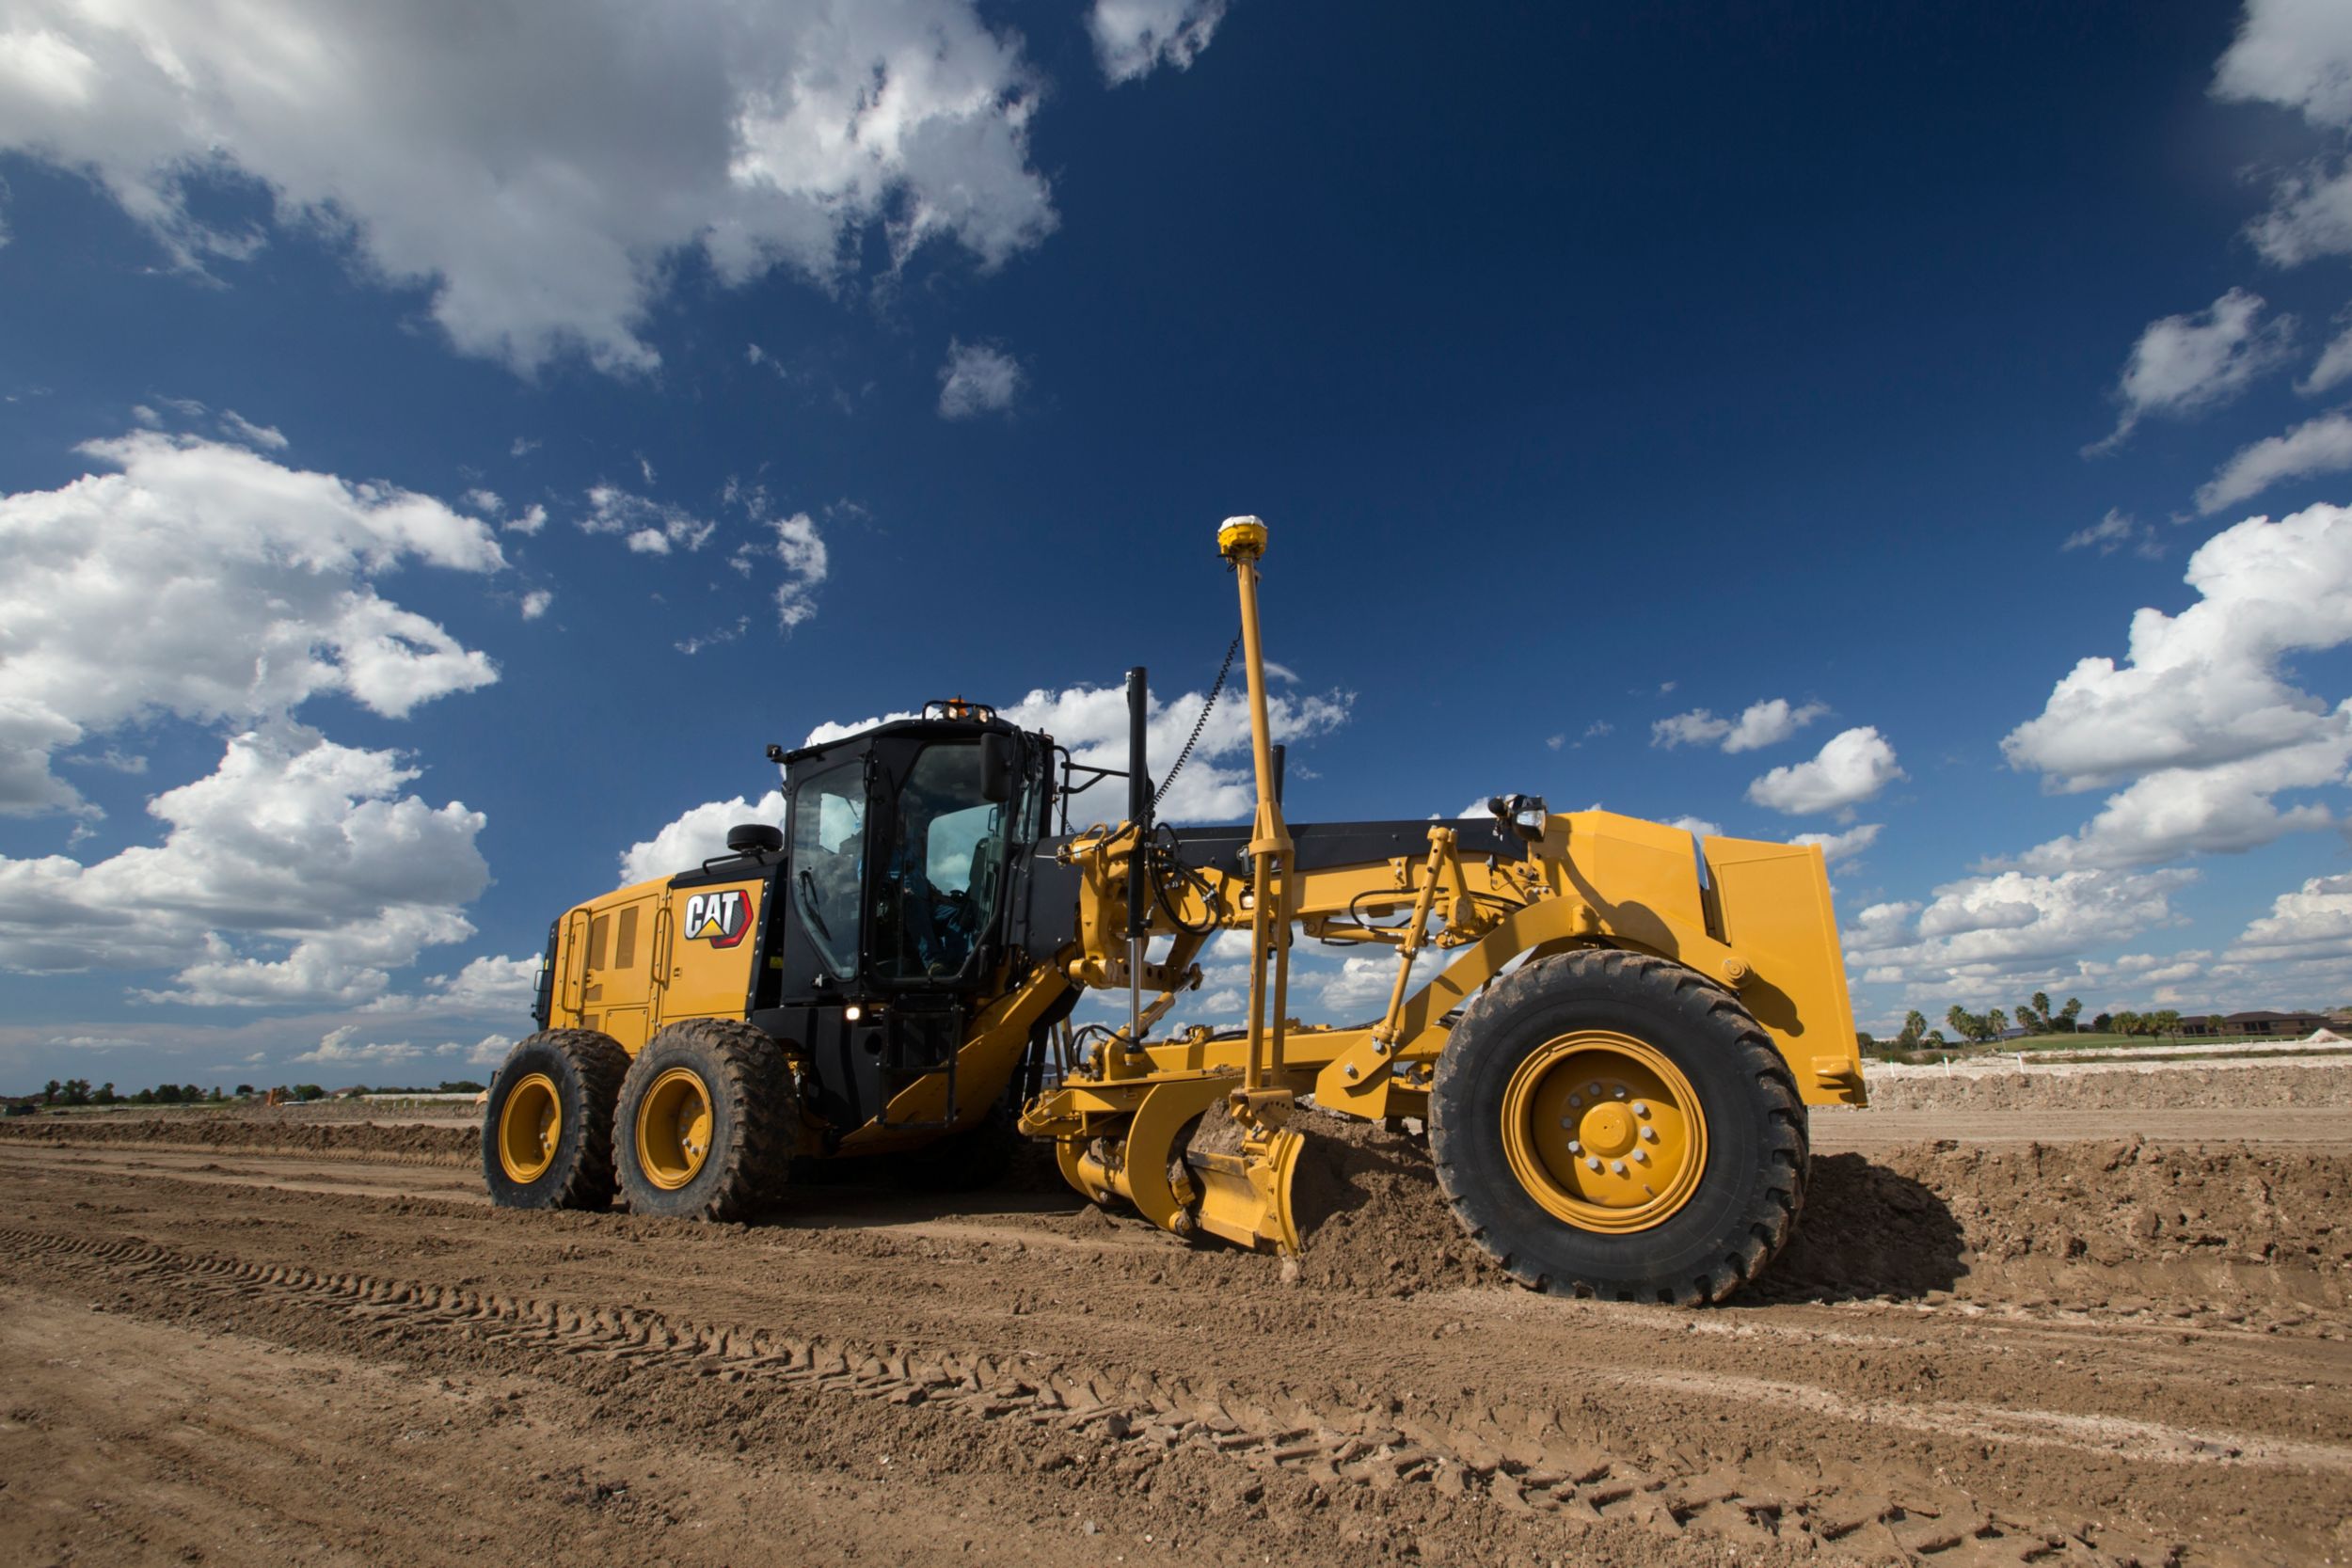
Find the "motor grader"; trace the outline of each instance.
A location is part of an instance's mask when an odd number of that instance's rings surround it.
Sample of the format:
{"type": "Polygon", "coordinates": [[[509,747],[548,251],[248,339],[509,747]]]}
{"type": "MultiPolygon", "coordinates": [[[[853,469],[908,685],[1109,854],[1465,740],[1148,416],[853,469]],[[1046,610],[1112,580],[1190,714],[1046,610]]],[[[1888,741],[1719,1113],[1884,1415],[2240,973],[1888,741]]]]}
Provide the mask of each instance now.
{"type": "Polygon", "coordinates": [[[1258,594],[1266,528],[1244,516],[1219,529],[1219,552],[1237,578],[1257,803],[1248,828],[1158,822],[1145,744],[1143,672],[1130,672],[1128,768],[1084,766],[1055,740],[963,701],[769,758],[782,768],[785,820],[734,828],[723,855],[570,908],[551,927],[531,1036],[501,1065],[485,1108],[484,1172],[496,1203],[735,1220],[773,1199],[806,1162],[865,1158],[944,1183],[985,1181],[1026,1137],[1048,1140],[1070,1185],[1183,1237],[1295,1254],[1302,1109],[1422,1130],[1444,1197],[1466,1230],[1523,1283],[1557,1293],[1689,1304],[1717,1301],[1757,1275],[1792,1232],[1806,1187],[1809,1105],[1863,1102],[1864,1089],[1824,862],[1819,847],[1708,836],[1598,810],[1551,814],[1537,797],[1498,797],[1483,818],[1288,825],[1268,718],[1258,594]],[[1394,972],[1381,1016],[1358,1027],[1305,1026],[1290,1017],[1289,956],[1298,937],[1389,955],[1394,972]],[[1155,1034],[1223,934],[1247,932],[1248,990],[1242,1026],[1155,1034]],[[1070,831],[1089,789],[1125,778],[1124,818],[1070,831]],[[1124,1001],[1124,1019],[1073,1026],[1073,1011],[1089,990],[1124,1001]]]}

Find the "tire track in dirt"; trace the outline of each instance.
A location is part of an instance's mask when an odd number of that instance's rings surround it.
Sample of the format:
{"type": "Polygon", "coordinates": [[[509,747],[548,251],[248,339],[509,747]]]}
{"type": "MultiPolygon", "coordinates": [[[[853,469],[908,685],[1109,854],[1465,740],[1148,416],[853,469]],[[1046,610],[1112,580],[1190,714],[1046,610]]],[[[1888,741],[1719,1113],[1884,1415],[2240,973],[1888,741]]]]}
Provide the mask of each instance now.
{"type": "MultiPolygon", "coordinates": [[[[1256,1470],[1284,1470],[1329,1487],[1426,1488],[1444,1497],[1482,1497],[1510,1513],[1549,1516],[1568,1528],[1629,1524],[1661,1536],[1719,1542],[1728,1547],[1783,1545],[1831,1562],[1897,1560],[1970,1568],[1997,1563],[2079,1565],[2170,1562],[2171,1548],[2084,1535],[1988,1511],[1957,1490],[1883,1496],[1803,1482],[1788,1490],[1730,1468],[1693,1475],[1661,1464],[1635,1465],[1529,1421],[1515,1426],[1489,1410],[1469,1420],[1441,1424],[1390,1411],[1371,1393],[1352,1408],[1311,1404],[1286,1394],[1254,1397],[1136,1371],[1119,1379],[1067,1358],[919,1349],[668,1318],[651,1310],[234,1259],[142,1242],[0,1228],[0,1244],[77,1273],[199,1294],[232,1307],[265,1298],[340,1318],[364,1333],[405,1339],[418,1332],[500,1344],[531,1357],[667,1370],[1069,1433],[1144,1465],[1190,1450],[1256,1470]]],[[[2217,1463],[2309,1463],[2223,1444],[2185,1455],[2217,1463]]]]}

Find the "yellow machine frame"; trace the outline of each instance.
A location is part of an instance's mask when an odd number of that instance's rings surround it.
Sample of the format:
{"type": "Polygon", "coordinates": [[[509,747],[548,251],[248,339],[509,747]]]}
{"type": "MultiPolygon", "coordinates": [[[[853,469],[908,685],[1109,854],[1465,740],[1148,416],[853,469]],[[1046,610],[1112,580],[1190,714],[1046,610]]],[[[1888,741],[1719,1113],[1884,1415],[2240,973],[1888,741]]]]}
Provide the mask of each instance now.
{"type": "MultiPolygon", "coordinates": [[[[1058,859],[1081,872],[1076,941],[1019,974],[1009,964],[973,1018],[958,1054],[958,1126],[969,1125],[1013,1079],[1041,1023],[1073,987],[1137,995],[1131,1022],[1076,1052],[1064,1026],[1057,1077],[1024,1109],[1022,1130],[1054,1142],[1064,1176],[1097,1201],[1118,1197],[1168,1230],[1201,1228],[1241,1244],[1294,1252],[1299,1243],[1287,1196],[1300,1144],[1289,1122],[1297,1101],[1359,1118],[1426,1117],[1430,1079],[1460,1009],[1514,964],[1581,948],[1615,948],[1668,959],[1734,994],[1780,1051],[1806,1104],[1862,1104],[1866,1096],[1823,854],[1819,847],[1710,836],[1603,811],[1513,815],[1528,847],[1521,860],[1462,851],[1454,826],[1433,820],[1423,853],[1300,871],[1275,791],[1257,590],[1267,531],[1256,518],[1235,518],[1218,535],[1238,584],[1258,796],[1246,876],[1200,866],[1177,882],[1160,881],[1138,942],[1129,933],[1135,856],[1154,854],[1147,831],[1134,822],[1089,829],[1059,847],[1058,859]],[[1323,941],[1393,949],[1397,967],[1382,1017],[1363,1027],[1302,1026],[1287,1017],[1290,946],[1297,931],[1323,941]],[[1149,1032],[1202,976],[1197,959],[1219,932],[1251,932],[1246,1026],[1229,1035],[1199,1028],[1155,1042],[1149,1032]],[[1432,947],[1446,960],[1428,974],[1432,947]]],[[[758,918],[759,880],[676,891],[659,880],[633,885],[566,913],[555,940],[551,1024],[604,1030],[633,1053],[661,1026],[687,1018],[742,1018],[752,948],[692,939],[699,921],[758,918]],[[746,907],[714,917],[713,895],[732,892],[746,907]]],[[[802,1152],[870,1153],[936,1137],[887,1124],[941,1123],[948,1110],[945,1082],[932,1075],[905,1087],[882,1117],[855,1130],[803,1129],[802,1152]]]]}

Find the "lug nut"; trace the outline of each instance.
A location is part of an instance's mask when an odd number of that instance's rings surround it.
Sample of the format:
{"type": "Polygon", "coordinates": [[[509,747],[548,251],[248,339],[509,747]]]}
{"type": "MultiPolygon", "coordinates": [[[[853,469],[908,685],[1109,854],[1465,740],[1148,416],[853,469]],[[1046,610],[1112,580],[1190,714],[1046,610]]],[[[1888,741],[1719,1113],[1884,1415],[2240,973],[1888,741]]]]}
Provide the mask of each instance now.
{"type": "Polygon", "coordinates": [[[1582,1103],[1581,1098],[1572,1095],[1567,1102],[1571,1109],[1580,1108],[1582,1103]]]}
{"type": "Polygon", "coordinates": [[[1640,1132],[1640,1135],[1644,1141],[1654,1143],[1658,1141],[1658,1134],[1655,1127],[1643,1127],[1640,1132]]]}
{"type": "Polygon", "coordinates": [[[1611,1170],[1613,1175],[1622,1178],[1628,1174],[1626,1164],[1622,1161],[1612,1162],[1611,1170]]]}
{"type": "Polygon", "coordinates": [[[1635,1163],[1646,1165],[1649,1162],[1649,1156],[1646,1150],[1637,1148],[1633,1153],[1632,1157],[1635,1163]]]}
{"type": "Polygon", "coordinates": [[[1625,1100],[1628,1096],[1628,1091],[1624,1085],[1618,1085],[1613,1088],[1613,1097],[1619,1100],[1625,1100]]]}
{"type": "Polygon", "coordinates": [[[1601,1095],[1601,1085],[1597,1081],[1589,1084],[1587,1092],[1593,1097],[1597,1099],[1601,1095]]]}
{"type": "Polygon", "coordinates": [[[1650,1109],[1645,1101],[1636,1101],[1631,1103],[1631,1109],[1637,1117],[1645,1117],[1650,1116],[1650,1109]]]}
{"type": "Polygon", "coordinates": [[[1581,1148],[1581,1141],[1572,1138],[1567,1145],[1568,1151],[1573,1155],[1580,1155],[1583,1152],[1581,1148]]]}
{"type": "Polygon", "coordinates": [[[1584,1163],[1591,1171],[1598,1172],[1602,1167],[1602,1163],[1597,1157],[1587,1156],[1584,1163]]]}

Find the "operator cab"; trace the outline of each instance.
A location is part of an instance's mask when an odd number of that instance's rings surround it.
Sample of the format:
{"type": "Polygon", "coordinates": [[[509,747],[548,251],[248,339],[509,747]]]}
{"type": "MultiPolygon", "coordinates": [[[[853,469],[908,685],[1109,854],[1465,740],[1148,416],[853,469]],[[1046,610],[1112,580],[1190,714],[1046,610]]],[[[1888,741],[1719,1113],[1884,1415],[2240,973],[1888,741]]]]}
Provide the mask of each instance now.
{"type": "Polygon", "coordinates": [[[896,721],[789,752],[769,749],[783,769],[786,802],[781,863],[773,867],[749,1014],[754,1023],[803,1046],[816,1071],[815,1107],[833,1127],[847,1130],[885,1113],[890,1098],[927,1072],[951,1072],[973,1000],[994,987],[1012,944],[1009,923],[1052,797],[1050,739],[1018,730],[983,705],[960,701],[929,705],[920,719],[896,721]]]}

